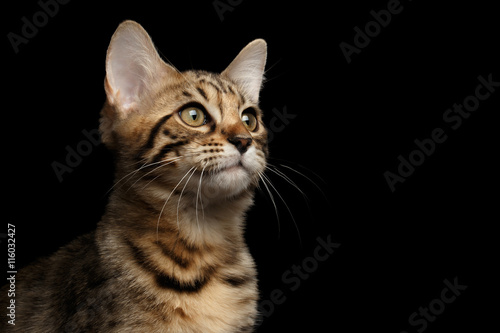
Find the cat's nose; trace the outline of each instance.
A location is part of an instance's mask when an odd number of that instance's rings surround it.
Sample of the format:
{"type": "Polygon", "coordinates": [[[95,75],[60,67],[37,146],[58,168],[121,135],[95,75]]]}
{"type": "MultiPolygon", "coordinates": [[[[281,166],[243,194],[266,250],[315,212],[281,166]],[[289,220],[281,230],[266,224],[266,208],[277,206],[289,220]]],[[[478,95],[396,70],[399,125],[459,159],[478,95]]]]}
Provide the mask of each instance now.
{"type": "Polygon", "coordinates": [[[233,137],[229,137],[228,140],[231,143],[237,148],[241,155],[245,153],[252,142],[252,138],[249,136],[235,136],[233,137]]]}

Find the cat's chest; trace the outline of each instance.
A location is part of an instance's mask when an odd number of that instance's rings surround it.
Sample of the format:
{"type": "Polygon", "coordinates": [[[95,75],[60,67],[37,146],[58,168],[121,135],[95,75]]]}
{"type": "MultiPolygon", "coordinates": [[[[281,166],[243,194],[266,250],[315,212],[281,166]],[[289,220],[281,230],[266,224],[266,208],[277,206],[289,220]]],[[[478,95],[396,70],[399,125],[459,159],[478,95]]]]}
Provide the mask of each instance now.
{"type": "MultiPolygon", "coordinates": [[[[192,294],[177,295],[173,301],[174,306],[169,309],[165,309],[165,315],[170,318],[162,325],[169,332],[189,332],[188,328],[195,332],[236,332],[243,331],[242,327],[249,327],[253,324],[256,313],[257,288],[254,286],[241,290],[229,286],[222,282],[214,282],[207,286],[203,291],[196,295],[192,294]]],[[[171,297],[165,297],[172,302],[171,297]]]]}
{"type": "Polygon", "coordinates": [[[256,308],[258,296],[256,273],[253,261],[246,248],[210,249],[180,248],[179,241],[174,251],[163,243],[163,248],[155,246],[145,247],[130,242],[120,257],[126,259],[120,263],[122,275],[115,285],[125,304],[134,304],[123,318],[128,325],[140,323],[142,330],[152,332],[250,332],[256,316],[256,308]]]}
{"type": "MultiPolygon", "coordinates": [[[[145,282],[140,278],[138,282],[142,284],[139,297],[125,302],[132,311],[127,311],[122,314],[122,328],[135,326],[140,327],[141,331],[164,333],[169,332],[191,332],[218,333],[251,332],[257,313],[257,306],[258,293],[255,280],[248,281],[238,280],[226,280],[213,278],[209,281],[199,290],[193,290],[181,292],[169,289],[159,289],[154,281],[145,282]]],[[[127,298],[133,298],[132,294],[137,293],[138,289],[125,293],[127,298]]],[[[122,332],[119,326],[116,332],[122,332]]]]}

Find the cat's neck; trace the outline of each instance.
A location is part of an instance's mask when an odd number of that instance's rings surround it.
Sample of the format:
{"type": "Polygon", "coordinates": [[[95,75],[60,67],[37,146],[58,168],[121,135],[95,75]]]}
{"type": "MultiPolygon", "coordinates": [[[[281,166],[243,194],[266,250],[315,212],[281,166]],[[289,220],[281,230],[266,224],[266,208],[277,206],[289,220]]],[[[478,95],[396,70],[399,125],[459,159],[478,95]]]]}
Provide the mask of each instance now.
{"type": "Polygon", "coordinates": [[[175,234],[191,242],[201,244],[213,244],[227,241],[228,238],[243,240],[244,215],[253,203],[253,191],[245,191],[233,197],[227,198],[201,198],[197,193],[181,192],[166,188],[156,188],[150,185],[147,189],[127,188],[119,188],[112,193],[103,222],[118,229],[122,232],[138,234],[159,239],[163,237],[170,237],[175,234]]]}

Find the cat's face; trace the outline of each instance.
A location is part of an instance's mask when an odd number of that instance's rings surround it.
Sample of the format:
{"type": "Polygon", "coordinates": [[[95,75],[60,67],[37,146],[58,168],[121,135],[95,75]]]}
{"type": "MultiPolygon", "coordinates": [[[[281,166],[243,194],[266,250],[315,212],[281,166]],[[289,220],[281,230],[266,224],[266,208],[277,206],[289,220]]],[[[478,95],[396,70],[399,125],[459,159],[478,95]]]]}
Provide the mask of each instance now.
{"type": "Polygon", "coordinates": [[[200,177],[204,194],[228,196],[235,195],[248,188],[251,184],[256,185],[266,165],[267,145],[267,132],[262,121],[262,114],[257,105],[246,98],[235,83],[214,74],[199,72],[186,72],[177,77],[175,84],[166,84],[146,110],[130,115],[115,132],[120,143],[121,154],[137,169],[143,167],[138,174],[148,173],[144,180],[154,180],[157,186],[166,185],[170,188],[178,185],[177,190],[196,192],[200,186],[200,177]]]}
{"type": "Polygon", "coordinates": [[[108,146],[116,151],[119,159],[118,166],[123,168],[123,174],[137,171],[136,177],[143,185],[160,190],[164,188],[205,197],[232,197],[256,185],[266,166],[267,146],[267,132],[262,120],[262,113],[258,106],[258,98],[265,62],[265,41],[259,40],[250,43],[229,66],[223,73],[217,74],[200,71],[188,71],[181,73],[163,62],[158,56],[146,32],[137,23],[125,22],[119,27],[112,40],[108,53],[106,87],[108,99],[102,112],[101,129],[103,140],[108,146]]]}

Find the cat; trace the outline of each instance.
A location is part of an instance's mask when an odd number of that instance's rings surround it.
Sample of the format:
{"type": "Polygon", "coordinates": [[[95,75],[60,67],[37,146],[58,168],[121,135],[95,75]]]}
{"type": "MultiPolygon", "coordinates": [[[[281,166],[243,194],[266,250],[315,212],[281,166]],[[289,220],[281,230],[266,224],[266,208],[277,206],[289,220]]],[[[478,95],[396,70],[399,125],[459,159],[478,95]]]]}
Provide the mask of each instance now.
{"type": "MultiPolygon", "coordinates": [[[[113,152],[116,164],[115,180],[105,212],[95,231],[80,237],[58,250],[54,255],[40,260],[19,271],[16,277],[15,325],[8,324],[4,316],[2,332],[158,332],[204,332],[253,332],[258,314],[257,307],[258,296],[256,268],[243,236],[246,211],[253,205],[254,192],[265,169],[268,155],[267,133],[258,104],[267,55],[267,43],[261,39],[254,40],[243,49],[221,74],[195,70],[180,72],[160,58],[147,32],[135,21],[125,21],[119,25],[111,40],[107,53],[105,87],[106,101],[101,112],[100,131],[103,143],[113,152]]],[[[3,310],[7,307],[6,286],[1,290],[3,310]]]]}

